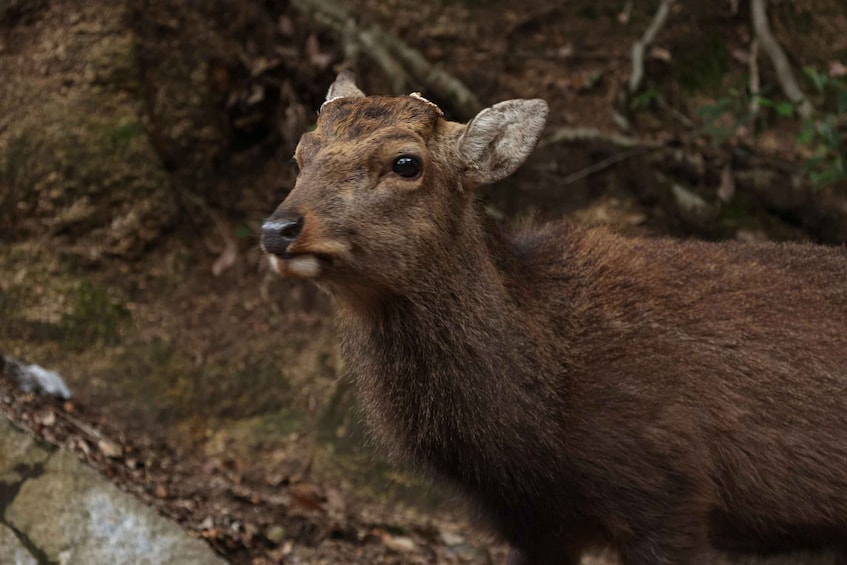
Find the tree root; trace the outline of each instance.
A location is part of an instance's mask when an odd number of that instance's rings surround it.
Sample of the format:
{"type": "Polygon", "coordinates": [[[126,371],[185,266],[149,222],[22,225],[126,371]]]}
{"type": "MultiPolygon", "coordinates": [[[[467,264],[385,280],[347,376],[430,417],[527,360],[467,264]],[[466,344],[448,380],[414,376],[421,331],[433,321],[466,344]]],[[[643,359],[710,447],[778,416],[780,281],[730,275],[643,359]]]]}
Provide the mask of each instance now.
{"type": "Polygon", "coordinates": [[[758,39],[754,38],[751,42],[750,48],[748,65],[749,71],[749,88],[751,99],[749,108],[751,115],[755,118],[758,114],[760,107],[760,97],[761,87],[758,63],[759,44],[758,39]]]}
{"type": "Polygon", "coordinates": [[[539,142],[538,147],[541,148],[558,143],[589,142],[598,142],[607,144],[622,148],[655,148],[662,147],[666,143],[613,133],[609,133],[593,128],[575,128],[563,127],[554,130],[539,142]]]}
{"type": "Polygon", "coordinates": [[[332,31],[342,41],[347,65],[354,65],[359,54],[365,54],[378,66],[389,80],[393,91],[397,94],[408,93],[409,89],[423,88],[456,112],[459,118],[470,119],[483,107],[480,101],[462,82],[442,69],[431,64],[421,53],[375,24],[365,27],[359,26],[344,7],[331,0],[292,0],[291,5],[314,24],[332,31]]]}
{"type": "Polygon", "coordinates": [[[675,0],[662,0],[662,1],[647,29],[639,40],[634,43],[632,47],[632,70],[629,82],[629,92],[634,93],[640,88],[644,75],[644,61],[646,50],[653,42],[658,33],[664,26],[670,14],[670,10],[675,0]]]}
{"type": "Polygon", "coordinates": [[[804,118],[810,117],[814,109],[811,103],[800,88],[794,77],[791,66],[785,53],[771,32],[767,16],[767,0],[751,0],[751,18],[756,37],[763,48],[770,58],[774,66],[780,86],[788,99],[797,106],[798,114],[804,118]]]}

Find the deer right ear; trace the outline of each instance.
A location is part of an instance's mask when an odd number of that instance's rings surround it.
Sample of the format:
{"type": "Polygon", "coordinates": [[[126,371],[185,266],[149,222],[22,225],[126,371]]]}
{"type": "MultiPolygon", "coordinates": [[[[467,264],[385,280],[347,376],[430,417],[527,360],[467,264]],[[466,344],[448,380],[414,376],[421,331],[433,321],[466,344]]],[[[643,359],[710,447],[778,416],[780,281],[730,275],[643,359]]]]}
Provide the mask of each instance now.
{"type": "Polygon", "coordinates": [[[458,153],[470,165],[464,176],[466,185],[476,186],[495,182],[512,174],[525,160],[533,150],[545,125],[548,109],[547,103],[540,99],[527,100],[518,99],[501,102],[480,112],[466,127],[458,142],[458,153]]]}
{"type": "Polygon", "coordinates": [[[365,97],[364,93],[356,87],[354,75],[348,71],[341,71],[335,80],[328,90],[325,103],[337,98],[350,97],[365,97]]]}

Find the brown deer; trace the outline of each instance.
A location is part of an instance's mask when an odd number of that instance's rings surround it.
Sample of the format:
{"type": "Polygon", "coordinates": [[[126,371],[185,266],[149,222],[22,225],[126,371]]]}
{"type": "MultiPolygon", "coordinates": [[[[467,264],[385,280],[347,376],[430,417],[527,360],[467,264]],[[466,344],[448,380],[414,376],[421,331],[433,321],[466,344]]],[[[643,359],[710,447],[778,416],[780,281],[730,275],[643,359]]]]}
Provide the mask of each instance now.
{"type": "Polygon", "coordinates": [[[262,243],[273,269],[286,277],[310,278],[334,297],[343,357],[354,376],[370,429],[392,456],[458,487],[512,547],[511,563],[575,564],[592,546],[613,548],[625,565],[712,564],[720,552],[759,553],[823,548],[847,561],[847,250],[804,244],[739,244],[628,238],[601,228],[580,228],[564,223],[506,229],[489,220],[475,202],[475,188],[511,175],[533,149],[546,120],[547,106],[542,100],[507,100],[483,111],[466,125],[447,121],[435,105],[416,95],[396,97],[364,96],[345,72],[332,84],[314,130],[303,135],[294,155],[300,171],[294,189],[263,226],[262,243]]]}

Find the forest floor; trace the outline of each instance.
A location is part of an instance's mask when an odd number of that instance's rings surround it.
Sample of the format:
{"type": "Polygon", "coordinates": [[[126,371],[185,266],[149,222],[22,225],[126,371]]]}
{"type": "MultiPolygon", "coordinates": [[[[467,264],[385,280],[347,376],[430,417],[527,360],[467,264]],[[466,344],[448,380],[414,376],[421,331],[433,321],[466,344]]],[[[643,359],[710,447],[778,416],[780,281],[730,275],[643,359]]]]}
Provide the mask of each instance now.
{"type": "MultiPolygon", "coordinates": [[[[60,371],[75,394],[72,400],[58,401],[23,392],[7,379],[0,379],[0,412],[47,440],[69,448],[111,480],[202,537],[231,563],[504,563],[507,548],[471,524],[467,510],[452,495],[392,469],[370,454],[334,344],[329,300],[307,284],[277,280],[264,270],[254,235],[233,239],[220,235],[241,226],[242,218],[222,217],[204,233],[192,222],[163,236],[139,259],[80,266],[42,242],[1,243],[0,270],[11,275],[0,281],[0,330],[5,352],[60,371]],[[12,322],[2,322],[18,299],[31,306],[12,322]],[[75,282],[58,285],[69,272],[75,282]]],[[[422,3],[411,0],[352,0],[344,4],[362,20],[381,24],[476,89],[486,105],[511,97],[544,97],[551,107],[549,132],[567,126],[618,132],[612,109],[631,69],[630,49],[653,15],[644,7],[624,13],[625,2],[524,3],[519,11],[506,2],[422,3]]],[[[698,109],[717,103],[719,93],[745,87],[749,30],[745,19],[723,7],[695,9],[677,10],[648,60],[647,70],[662,96],[661,105],[646,96],[632,122],[640,139],[680,140],[678,145],[713,152],[709,136],[696,121],[698,109]]],[[[654,234],[685,233],[658,198],[638,189],[637,153],[596,174],[587,169],[605,154],[554,143],[542,147],[516,180],[484,193],[494,215],[568,216],[582,223],[610,223],[623,230],[654,234]],[[565,191],[554,183],[571,175],[578,175],[565,191]]],[[[755,138],[731,124],[732,133],[773,161],[801,163],[808,154],[794,142],[799,123],[774,119],[755,138]]],[[[266,194],[252,199],[246,229],[251,233],[277,203],[266,194]]],[[[339,53],[317,33],[307,48],[320,66],[322,53],[339,53]]],[[[388,84],[371,68],[362,68],[363,80],[377,89],[388,84]]],[[[826,60],[815,48],[800,38],[787,46],[826,60]]],[[[326,69],[327,80],[306,97],[320,99],[332,73],[326,69]]],[[[744,237],[768,237],[757,223],[744,237]]],[[[802,229],[792,224],[786,237],[803,237],[802,229]]],[[[777,22],[792,18],[788,12],[774,15],[777,22]]]]}

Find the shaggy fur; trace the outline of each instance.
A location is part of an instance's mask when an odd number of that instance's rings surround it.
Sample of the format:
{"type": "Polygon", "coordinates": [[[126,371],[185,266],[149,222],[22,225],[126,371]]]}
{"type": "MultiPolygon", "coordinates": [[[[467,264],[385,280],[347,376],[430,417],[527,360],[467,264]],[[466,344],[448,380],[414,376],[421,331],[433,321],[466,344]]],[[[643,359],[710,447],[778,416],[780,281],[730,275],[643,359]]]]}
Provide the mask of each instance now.
{"type": "MultiPolygon", "coordinates": [[[[719,550],[757,552],[828,548],[847,561],[847,250],[809,245],[713,243],[624,238],[604,229],[585,229],[559,224],[503,232],[474,205],[473,189],[479,165],[461,160],[464,129],[412,97],[364,97],[355,93],[326,105],[315,131],[305,136],[296,153],[302,172],[294,190],[269,221],[297,214],[307,219],[293,255],[316,253],[322,267],[314,280],[335,296],[343,356],[356,381],[369,426],[381,444],[397,458],[459,487],[514,548],[513,563],[575,564],[590,546],[614,547],[626,565],[712,564],[719,550]],[[390,172],[393,157],[416,154],[424,165],[419,179],[400,178],[390,172]]],[[[289,250],[268,249],[284,265],[289,250]]]]}

